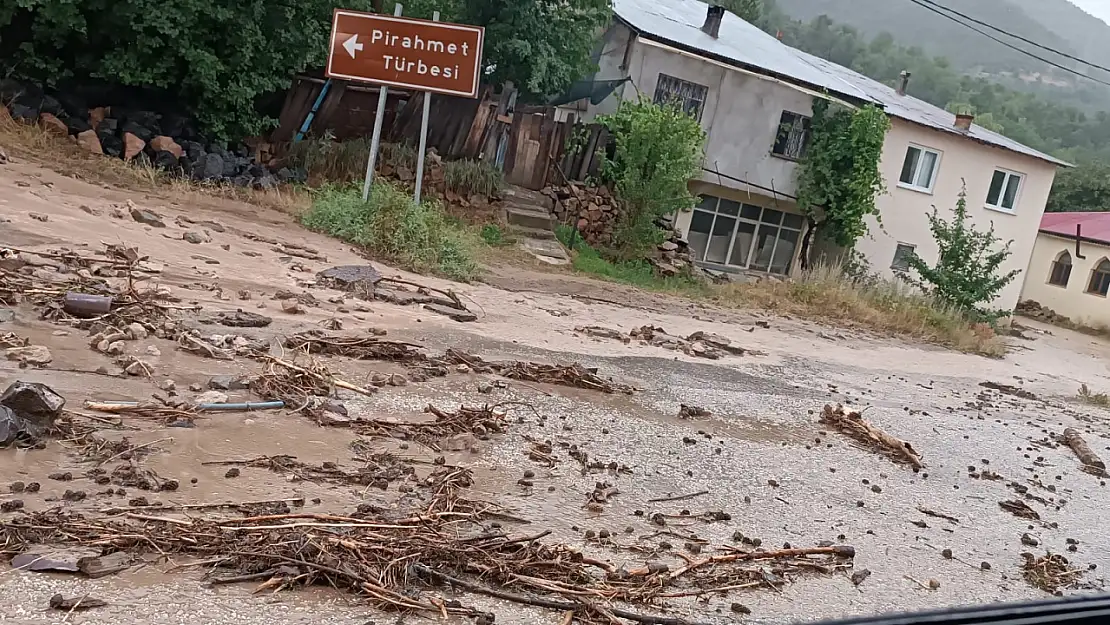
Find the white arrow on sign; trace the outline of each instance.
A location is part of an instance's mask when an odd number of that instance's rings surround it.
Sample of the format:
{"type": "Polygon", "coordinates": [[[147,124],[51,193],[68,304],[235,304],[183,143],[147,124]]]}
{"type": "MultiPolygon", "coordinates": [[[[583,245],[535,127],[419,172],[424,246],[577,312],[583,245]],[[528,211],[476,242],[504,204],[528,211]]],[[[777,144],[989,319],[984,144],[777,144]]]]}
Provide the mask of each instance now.
{"type": "Polygon", "coordinates": [[[357,42],[358,35],[354,34],[342,44],[353,60],[354,57],[355,59],[356,51],[362,51],[364,47],[364,44],[357,42]]]}

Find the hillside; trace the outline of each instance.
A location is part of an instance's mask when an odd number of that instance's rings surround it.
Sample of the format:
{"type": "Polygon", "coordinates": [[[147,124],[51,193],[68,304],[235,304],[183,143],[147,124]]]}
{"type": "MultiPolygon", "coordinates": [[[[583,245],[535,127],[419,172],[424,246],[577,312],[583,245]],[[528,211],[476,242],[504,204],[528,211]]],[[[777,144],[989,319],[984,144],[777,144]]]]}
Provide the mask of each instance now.
{"type": "MultiPolygon", "coordinates": [[[[776,0],[779,9],[793,18],[807,21],[824,14],[835,21],[852,27],[869,37],[888,31],[901,45],[921,47],[927,54],[946,56],[955,68],[965,71],[1032,73],[1053,73],[1047,65],[995,42],[908,0],[776,0]]],[[[1098,57],[1110,57],[1110,27],[1065,0],[934,0],[938,4],[947,6],[1000,28],[1072,55],[1098,62],[1098,57]]],[[[1011,41],[1017,46],[1070,67],[1078,67],[1075,62],[1017,41],[1011,41]]]]}

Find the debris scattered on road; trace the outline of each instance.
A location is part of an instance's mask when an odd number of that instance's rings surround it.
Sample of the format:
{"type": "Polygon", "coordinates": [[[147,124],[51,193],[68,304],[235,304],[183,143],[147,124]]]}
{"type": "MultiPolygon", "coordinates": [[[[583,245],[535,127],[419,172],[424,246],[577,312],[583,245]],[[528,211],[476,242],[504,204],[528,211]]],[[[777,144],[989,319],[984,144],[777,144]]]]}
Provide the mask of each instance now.
{"type": "Polygon", "coordinates": [[[886,456],[896,463],[910,464],[916,471],[924,467],[922,458],[910,443],[894,437],[864,420],[859,412],[846,410],[842,404],[835,407],[826,404],[819,422],[835,429],[864,445],[871,450],[886,456]]]}
{"type": "Polygon", "coordinates": [[[574,328],[575,332],[596,338],[616,340],[627,343],[634,339],[642,343],[675,351],[680,351],[688,355],[714,360],[721,358],[725,353],[740,356],[747,354],[763,354],[734,345],[730,339],[722,336],[702,331],[695,332],[684,338],[668,334],[663,328],[644,325],[626,334],[619,330],[597,326],[583,326],[574,328]]]}
{"type": "Polygon", "coordinates": [[[980,387],[995,390],[1001,393],[1028,400],[1038,401],[1041,399],[1035,394],[1015,386],[999,383],[986,381],[979,384],[980,387]]]}
{"type": "Polygon", "coordinates": [[[1061,441],[1072,449],[1080,460],[1084,471],[1099,477],[1110,477],[1106,469],[1106,465],[1096,453],[1095,454],[1086,441],[1076,429],[1072,428],[1066,428],[1061,437],[1061,441]]]}
{"type": "Polygon", "coordinates": [[[213,316],[202,318],[200,322],[215,323],[229,327],[250,328],[260,328],[268,326],[272,323],[272,318],[252,312],[246,312],[240,309],[234,312],[220,312],[213,316]]]}
{"type": "Polygon", "coordinates": [[[1040,520],[1040,515],[1021,500],[1010,500],[1008,501],[1000,501],[999,506],[1004,510],[1020,518],[1036,520],[1040,520]]]}
{"type": "Polygon", "coordinates": [[[959,519],[953,516],[932,510],[923,506],[918,506],[917,510],[925,515],[946,520],[957,525],[959,523],[959,519]]]}
{"type": "Polygon", "coordinates": [[[680,408],[678,412],[678,417],[684,419],[711,417],[713,413],[706,409],[696,406],[684,404],[680,404],[680,408]]]}
{"type": "Polygon", "coordinates": [[[49,607],[53,609],[70,612],[75,611],[79,611],[104,607],[110,605],[105,601],[85,595],[81,597],[71,598],[66,598],[61,594],[54,594],[49,601],[49,607]]]}
{"type": "Polygon", "coordinates": [[[1032,553],[1022,553],[1023,562],[1022,569],[1024,579],[1032,586],[1050,593],[1055,593],[1062,588],[1075,586],[1083,571],[1079,569],[1072,568],[1067,558],[1058,554],[1047,554],[1036,558],[1032,553]]]}
{"type": "Polygon", "coordinates": [[[65,404],[65,399],[45,384],[15,381],[0,396],[0,447],[16,444],[20,446],[33,446],[52,429],[65,404]]]}

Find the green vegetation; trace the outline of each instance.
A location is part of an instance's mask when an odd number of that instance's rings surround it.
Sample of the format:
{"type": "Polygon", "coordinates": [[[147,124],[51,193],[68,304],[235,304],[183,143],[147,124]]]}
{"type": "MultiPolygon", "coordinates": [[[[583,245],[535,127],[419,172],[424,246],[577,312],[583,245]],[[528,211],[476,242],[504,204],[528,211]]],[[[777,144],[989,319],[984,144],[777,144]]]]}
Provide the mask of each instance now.
{"type": "MultiPolygon", "coordinates": [[[[883,145],[890,123],[885,113],[874,106],[865,106],[854,111],[838,106],[832,109],[825,99],[813,98],[812,141],[798,169],[798,205],[802,207],[816,235],[832,241],[842,248],[851,249],[867,231],[866,218],[870,215],[879,216],[874,199],[885,190],[879,168],[883,145]]],[[[802,254],[803,268],[808,262],[808,245],[811,235],[808,231],[802,254]]]]}
{"type": "Polygon", "coordinates": [[[499,226],[495,224],[486,224],[480,229],[479,236],[486,244],[492,247],[499,247],[507,244],[508,242],[504,234],[499,226]]]}
{"type": "Polygon", "coordinates": [[[1093,163],[1073,169],[1058,171],[1046,209],[1047,212],[1088,211],[1110,211],[1110,161],[1093,163]]]}
{"type": "Polygon", "coordinates": [[[474,194],[489,196],[493,195],[504,187],[503,172],[484,161],[476,161],[464,159],[448,161],[443,164],[446,189],[465,197],[474,194]]]}
{"type": "Polygon", "coordinates": [[[327,186],[318,191],[311,208],[302,218],[302,223],[307,227],[361,246],[385,261],[394,263],[413,271],[438,273],[455,280],[468,281],[477,275],[478,269],[464,231],[446,218],[437,202],[429,199],[416,206],[409,191],[387,182],[379,181],[374,185],[369,202],[362,202],[360,189],[344,186],[327,186]]]}
{"type": "Polygon", "coordinates": [[[598,251],[585,242],[576,232],[573,227],[566,225],[558,225],[555,230],[558,240],[571,251],[573,256],[572,267],[577,271],[616,282],[656,291],[679,292],[689,295],[703,292],[705,287],[689,276],[660,277],[649,263],[641,259],[631,260],[608,260],[598,251]]]}
{"type": "MultiPolygon", "coordinates": [[[[1078,165],[1076,170],[1060,177],[1062,186],[1053,188],[1052,210],[1108,210],[1101,189],[1105,164],[1110,163],[1110,112],[1106,111],[1109,89],[1059,71],[1045,76],[1052,84],[1023,81],[1017,75],[1044,71],[1043,65],[908,2],[873,0],[764,0],[760,26],[770,34],[781,34],[784,43],[853,69],[894,87],[903,69],[912,73],[909,94],[950,111],[958,108],[975,114],[978,122],[1024,144],[1078,165]],[[857,28],[834,21],[823,13],[847,20],[875,36],[865,36],[857,28]],[[929,44],[934,52],[952,55],[948,58],[930,55],[924,48],[904,44],[929,44]],[[882,30],[913,23],[913,28],[898,28],[896,37],[882,30]],[[980,70],[993,68],[994,74],[980,74],[980,70]],[[1067,192],[1073,202],[1056,196],[1067,192]],[[807,20],[792,19],[783,10],[807,20]],[[1003,54],[1005,58],[991,59],[993,53],[1003,54]]],[[[1058,23],[1053,32],[1072,42],[1103,42],[1110,34],[1110,28],[1062,0],[986,0],[976,3],[942,0],[945,4],[1050,45],[1053,39],[1021,26],[1000,21],[1019,18],[1022,10],[1044,24],[1058,23]],[[1103,34],[1076,38],[1072,33],[1094,29],[1103,34]]],[[[1099,62],[1090,49],[1081,54],[1099,62]]]]}
{"type": "Polygon", "coordinates": [[[976,230],[968,215],[965,190],[961,192],[951,222],[939,217],[936,208],[929,216],[931,233],[939,248],[936,266],[930,266],[914,252],[908,259],[910,270],[918,275],[907,274],[908,280],[936,300],[978,321],[992,322],[1011,313],[1004,311],[987,309],[982,306],[994,300],[1004,287],[1014,280],[1021,271],[1016,269],[1003,274],[998,273],[1001,265],[1012,253],[1010,242],[1000,245],[1001,241],[994,233],[993,225],[986,231],[976,230]]]}
{"type": "MultiPolygon", "coordinates": [[[[248,0],[228,3],[211,0],[180,0],[168,3],[151,0],[19,0],[0,3],[0,75],[31,79],[52,85],[68,80],[106,79],[123,85],[165,89],[169,101],[178,102],[202,121],[208,133],[228,140],[259,133],[275,121],[258,113],[258,100],[286,89],[295,73],[324,64],[334,2],[315,0],[277,3],[248,0]]],[[[406,8],[406,15],[430,17],[433,9],[441,10],[441,19],[485,26],[486,40],[483,61],[492,72],[485,80],[494,85],[510,79],[521,89],[525,100],[537,101],[561,91],[594,68],[591,53],[599,30],[611,19],[609,0],[568,0],[557,3],[533,0],[417,0],[406,8]]],[[[369,11],[375,3],[371,0],[348,0],[343,8],[369,11]]]]}
{"type": "Polygon", "coordinates": [[[634,101],[624,101],[614,114],[597,118],[612,134],[616,147],[613,159],[605,159],[601,173],[606,182],[612,183],[623,207],[614,238],[614,254],[622,260],[641,258],[652,248],[662,242],[662,231],[654,224],[659,218],[691,209],[696,201],[688,189],[688,182],[701,172],[705,134],[698,121],[675,105],[659,106],[644,96],[634,101]]]}
{"type": "Polygon", "coordinates": [[[994,357],[1005,355],[1006,347],[991,326],[968,318],[963,312],[904,284],[875,278],[861,280],[848,277],[841,266],[818,264],[787,281],[760,281],[756,283],[736,283],[712,287],[710,298],[718,304],[748,309],[755,308],[840,325],[855,326],[940,344],[962,351],[994,357]]]}

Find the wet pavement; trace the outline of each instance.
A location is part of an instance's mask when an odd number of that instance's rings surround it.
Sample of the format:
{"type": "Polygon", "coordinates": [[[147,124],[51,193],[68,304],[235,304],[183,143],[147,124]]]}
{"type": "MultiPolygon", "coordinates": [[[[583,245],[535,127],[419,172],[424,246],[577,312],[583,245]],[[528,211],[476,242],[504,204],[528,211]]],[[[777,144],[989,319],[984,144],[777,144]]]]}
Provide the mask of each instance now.
{"type": "MultiPolygon", "coordinates": [[[[513,533],[553,532],[549,538],[629,569],[657,559],[674,563],[736,543],[737,533],[768,547],[809,547],[827,541],[856,547],[854,569],[831,574],[803,573],[781,585],[670,601],[658,611],[704,622],[782,623],[1046,596],[1021,578],[1022,552],[1065,554],[1084,574],[1077,592],[1099,588],[1110,559],[1110,542],[1099,521],[1108,501],[1105,481],[1081,471],[1073,452],[1052,442],[1065,427],[1080,428],[1095,451],[1107,456],[1110,411],[1077,400],[1079,384],[1110,391],[1110,346],[1096,339],[1039,325],[1001,361],[772,317],[767,328],[753,326],[754,316],[628,292],[623,306],[582,297],[583,283],[567,294],[545,290],[522,278],[523,294],[487,285],[458,285],[405,275],[431,285],[455,287],[484,314],[476,324],[458,324],[419,309],[375,303],[368,312],[341,312],[326,289],[312,290],[323,305],[302,316],[285,315],[266,297],[279,288],[297,288],[325,263],[311,263],[308,271],[266,269],[266,259],[232,262],[240,250],[264,254],[269,245],[228,237],[231,250],[203,249],[226,264],[198,269],[181,250],[190,245],[135,228],[131,235],[168,266],[162,282],[208,311],[245,306],[276,318],[272,327],[247,333],[261,339],[311,328],[330,317],[342,318],[345,333],[362,334],[371,326],[388,329],[388,338],[422,343],[430,354],[454,347],[485,358],[583,364],[638,390],[631,396],[516,381],[466,371],[383,390],[371,398],[339,393],[352,416],[418,419],[425,406],[496,404],[513,419],[507,432],[445,451],[446,462],[472,468],[477,479],[468,496],[498,503],[529,524],[506,524],[513,533]],[[601,325],[628,329],[648,323],[680,335],[704,329],[765,353],[707,361],[653,347],[579,336],[574,326],[601,325]],[[843,403],[922,453],[926,467],[916,473],[817,423],[825,403],[843,403]],[[249,305],[220,299],[215,289],[183,288],[197,281],[257,294],[249,305]],[[1019,519],[999,507],[999,501],[1023,498],[1041,517],[1041,522],[1019,519]],[[1014,385],[1035,394],[1030,400],[983,387],[982,381],[1014,385]],[[535,442],[550,442],[554,466],[528,458],[535,442]],[[599,482],[620,491],[598,507],[587,503],[599,482]],[[572,448],[617,469],[590,469],[570,455],[572,448]],[[680,403],[706,408],[712,416],[679,418],[680,403]],[[866,569],[872,574],[856,587],[848,575],[866,569]],[[951,515],[957,523],[924,514],[921,508],[951,515]],[[1038,548],[1021,543],[1025,532],[1040,539],[1038,548]],[[734,602],[751,609],[750,616],[732,611],[734,602]],[[676,502],[654,500],[705,492],[676,502]],[[487,395],[479,385],[502,382],[487,395]],[[610,545],[593,538],[605,530],[610,545]]],[[[57,506],[93,514],[140,494],[172,504],[304,497],[307,512],[348,512],[360,503],[390,506],[393,491],[318,484],[261,468],[244,468],[239,478],[225,478],[226,467],[203,463],[289,453],[302,462],[357,466],[350,430],[319,427],[302,415],[280,412],[212,414],[188,429],[128,420],[138,430],[100,432],[159,444],[142,464],[182,484],[175,493],[98,495],[73,447],[57,440],[41,451],[0,450],[0,501],[12,499],[5,486],[14,480],[42,482],[42,493],[24,497],[28,511],[57,506]],[[76,487],[90,491],[82,503],[46,501],[76,487]],[[79,476],[71,482],[49,480],[59,470],[79,476]]],[[[96,580],[0,569],[0,622],[225,624],[409,622],[425,619],[377,613],[350,595],[322,589],[252,594],[253,585],[210,587],[188,557],[145,555],[146,564],[118,576],[96,580]],[[53,593],[106,599],[109,607],[68,615],[45,608],[53,593]]],[[[16,320],[0,326],[52,349],[55,370],[20,369],[15,362],[0,361],[0,387],[16,379],[48,383],[77,410],[85,399],[148,399],[164,379],[173,379],[181,392],[218,374],[257,374],[261,366],[253,360],[217,361],[182,353],[172,342],[151,338],[127,345],[132,354],[156,349],[153,379],[119,378],[88,373],[111,362],[88,348],[84,333],[38,320],[34,310],[19,308],[16,320]]],[[[88,188],[57,184],[57,211],[43,236],[96,245],[101,225],[74,208],[88,188]]],[[[559,613],[466,594],[463,602],[496,613],[499,623],[552,623],[559,613]]],[[[395,364],[328,357],[327,366],[345,379],[364,383],[374,373],[403,372],[395,364]]],[[[436,454],[392,440],[371,439],[370,448],[424,461],[436,454]]],[[[333,264],[362,261],[344,249],[307,232],[303,241],[327,250],[333,264]]],[[[249,229],[251,216],[205,208],[228,225],[249,229]]],[[[22,220],[26,208],[17,200],[0,199],[0,215],[22,220]]],[[[289,237],[286,225],[271,215],[255,230],[289,237]]],[[[0,244],[37,244],[32,236],[0,234],[0,244]]]]}

